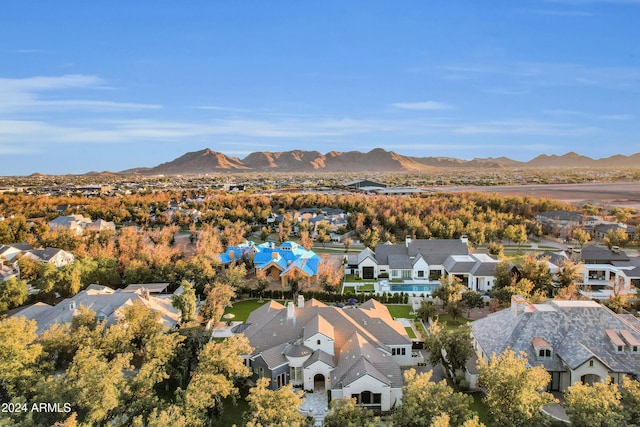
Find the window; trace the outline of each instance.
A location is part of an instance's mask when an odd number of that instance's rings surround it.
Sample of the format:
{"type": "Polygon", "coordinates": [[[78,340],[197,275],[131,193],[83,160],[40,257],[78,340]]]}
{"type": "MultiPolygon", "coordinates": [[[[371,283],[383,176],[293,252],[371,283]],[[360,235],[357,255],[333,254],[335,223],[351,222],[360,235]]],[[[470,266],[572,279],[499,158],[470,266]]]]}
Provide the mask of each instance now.
{"type": "Polygon", "coordinates": [[[418,271],[417,272],[417,277],[419,278],[423,278],[424,276],[424,271],[420,270],[418,271]]]}
{"type": "Polygon", "coordinates": [[[376,404],[380,404],[381,402],[381,393],[374,393],[373,396],[373,403],[376,404]]]}
{"type": "Polygon", "coordinates": [[[617,348],[617,352],[620,353],[624,352],[624,346],[618,345],[617,348]]]}
{"type": "Polygon", "coordinates": [[[406,350],[407,349],[403,348],[401,350],[401,355],[404,355],[402,356],[406,355],[406,350]]]}
{"type": "Polygon", "coordinates": [[[360,402],[360,395],[358,394],[352,394],[351,397],[356,400],[356,404],[359,404],[360,402]]]}
{"type": "Polygon", "coordinates": [[[544,357],[544,350],[539,350],[539,357],[544,357]]]}
{"type": "Polygon", "coordinates": [[[594,366],[594,362],[595,361],[591,360],[589,362],[589,367],[593,367],[594,366]]]}
{"type": "Polygon", "coordinates": [[[392,348],[392,355],[395,356],[396,354],[396,348],[392,348]]]}
{"type": "Polygon", "coordinates": [[[638,353],[638,346],[632,346],[632,352],[634,353],[638,353]]]}
{"type": "Polygon", "coordinates": [[[411,278],[412,274],[412,271],[410,270],[402,270],[402,278],[409,279],[407,278],[411,278]]]}
{"type": "Polygon", "coordinates": [[[391,270],[391,277],[399,277],[399,271],[397,270],[391,270]]]}
{"type": "Polygon", "coordinates": [[[551,350],[547,349],[545,351],[545,356],[546,358],[550,358],[551,356],[551,350]]]}
{"type": "Polygon", "coordinates": [[[372,402],[372,393],[369,391],[363,391],[361,394],[361,403],[364,404],[371,404],[372,402]]]}
{"type": "Polygon", "coordinates": [[[321,341],[319,338],[317,341],[317,345],[321,345],[321,341]]]}

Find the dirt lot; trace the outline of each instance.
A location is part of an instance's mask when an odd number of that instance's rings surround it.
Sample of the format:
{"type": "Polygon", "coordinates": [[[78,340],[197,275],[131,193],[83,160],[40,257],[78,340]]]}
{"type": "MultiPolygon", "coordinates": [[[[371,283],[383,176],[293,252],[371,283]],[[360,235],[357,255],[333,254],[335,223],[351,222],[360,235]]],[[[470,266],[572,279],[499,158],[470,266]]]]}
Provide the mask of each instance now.
{"type": "Polygon", "coordinates": [[[468,191],[489,192],[504,195],[529,195],[533,197],[549,198],[579,204],[590,202],[607,205],[640,208],[640,182],[625,183],[601,183],[579,184],[563,184],[494,186],[490,187],[482,186],[455,186],[434,188],[435,191],[464,192],[468,191]]]}

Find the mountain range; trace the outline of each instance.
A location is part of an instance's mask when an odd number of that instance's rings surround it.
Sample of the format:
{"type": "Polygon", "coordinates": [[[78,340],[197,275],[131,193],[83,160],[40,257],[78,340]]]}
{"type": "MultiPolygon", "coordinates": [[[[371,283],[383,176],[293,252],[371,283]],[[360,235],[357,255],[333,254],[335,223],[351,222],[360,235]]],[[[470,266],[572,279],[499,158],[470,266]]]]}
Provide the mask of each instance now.
{"type": "Polygon", "coordinates": [[[640,152],[629,156],[616,155],[605,158],[595,159],[570,152],[560,156],[542,154],[526,162],[517,161],[505,157],[491,158],[476,158],[472,160],[464,160],[447,157],[412,157],[377,148],[365,153],[357,151],[341,152],[332,151],[325,154],[315,151],[296,150],[281,152],[254,152],[242,159],[208,149],[187,153],[171,161],[149,168],[137,168],[119,172],[123,174],[164,175],[193,175],[224,172],[262,172],[266,171],[293,172],[407,172],[433,171],[439,168],[507,168],[512,167],[535,168],[619,167],[640,167],[640,152]]]}

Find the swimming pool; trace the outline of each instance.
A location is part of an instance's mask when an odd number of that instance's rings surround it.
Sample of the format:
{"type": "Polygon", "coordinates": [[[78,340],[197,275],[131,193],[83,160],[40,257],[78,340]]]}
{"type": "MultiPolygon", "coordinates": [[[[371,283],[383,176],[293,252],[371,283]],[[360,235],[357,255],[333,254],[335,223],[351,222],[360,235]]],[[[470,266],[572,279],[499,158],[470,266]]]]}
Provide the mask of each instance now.
{"type": "Polygon", "coordinates": [[[409,285],[401,284],[403,285],[397,284],[398,285],[390,284],[390,292],[411,292],[432,293],[440,285],[436,284],[417,284],[409,285]]]}

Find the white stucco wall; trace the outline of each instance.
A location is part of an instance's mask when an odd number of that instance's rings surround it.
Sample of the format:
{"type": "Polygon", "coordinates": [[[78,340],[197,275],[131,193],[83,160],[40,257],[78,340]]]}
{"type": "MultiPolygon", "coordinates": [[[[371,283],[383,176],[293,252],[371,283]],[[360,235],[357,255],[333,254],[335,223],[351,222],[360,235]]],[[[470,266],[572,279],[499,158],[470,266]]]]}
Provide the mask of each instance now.
{"type": "Polygon", "coordinates": [[[368,375],[364,375],[348,385],[343,387],[343,396],[349,397],[353,394],[359,394],[365,391],[369,391],[372,393],[381,393],[381,410],[386,411],[390,410],[392,404],[391,397],[391,387],[388,386],[382,383],[378,380],[368,375]]]}
{"type": "Polygon", "coordinates": [[[331,389],[331,373],[333,369],[331,367],[320,361],[317,361],[303,369],[304,375],[304,390],[314,390],[314,379],[315,375],[320,374],[324,375],[325,379],[325,389],[331,389]]]}
{"type": "Polygon", "coordinates": [[[304,345],[314,350],[321,350],[333,356],[335,354],[334,349],[335,345],[333,340],[320,333],[317,333],[304,340],[304,345]],[[317,343],[320,341],[320,344],[317,343]]]}

